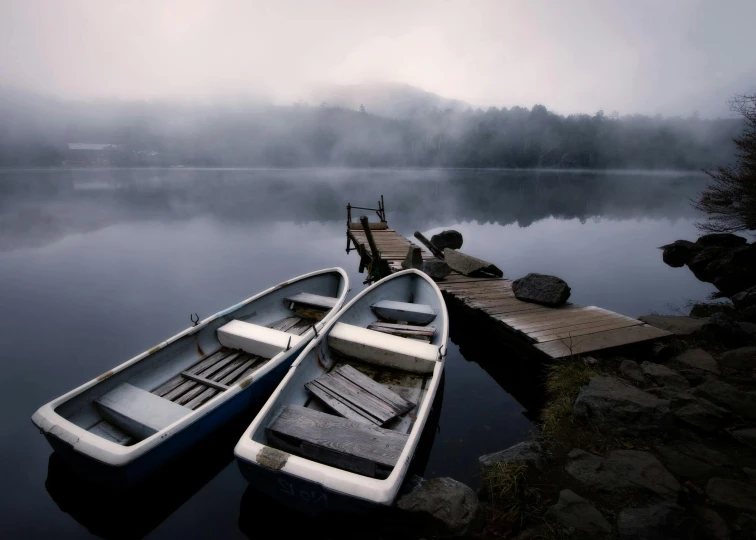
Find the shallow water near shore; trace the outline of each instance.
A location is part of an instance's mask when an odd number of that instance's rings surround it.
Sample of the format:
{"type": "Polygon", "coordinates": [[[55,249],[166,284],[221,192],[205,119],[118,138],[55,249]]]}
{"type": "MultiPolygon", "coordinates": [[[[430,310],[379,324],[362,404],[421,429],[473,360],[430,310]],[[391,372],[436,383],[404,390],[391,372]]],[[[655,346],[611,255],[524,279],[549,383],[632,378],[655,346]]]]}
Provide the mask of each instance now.
{"type": "MultiPolygon", "coordinates": [[[[0,170],[0,298],[3,304],[0,337],[5,367],[0,387],[4,431],[0,472],[7,487],[0,496],[3,516],[0,531],[9,536],[119,537],[146,534],[156,537],[254,536],[254,515],[266,520],[281,510],[249,490],[231,457],[233,446],[244,427],[224,433],[195,456],[191,466],[136,494],[151,513],[129,529],[124,523],[136,518],[105,513],[86,495],[85,485],[50,458],[51,449],[28,421],[36,408],[189,326],[190,312],[205,317],[288,278],[320,268],[341,266],[349,273],[353,295],[363,288],[357,255],[345,253],[345,205],[374,206],[383,194],[390,226],[408,237],[417,229],[428,236],[450,227],[464,234],[464,252],[495,262],[510,279],[532,272],[556,274],[570,283],[573,303],[593,304],[631,316],[685,310],[687,300],[703,300],[714,288],[696,280],[689,271],[664,266],[658,246],[680,238],[694,239],[697,216],[687,202],[706,185],[704,175],[683,173],[518,171],[270,170],[0,170]]],[[[477,457],[522,441],[532,429],[541,390],[508,350],[488,341],[485,328],[470,328],[454,313],[440,417],[427,436],[427,456],[418,456],[416,468],[427,476],[449,476],[477,487],[477,457]]]]}

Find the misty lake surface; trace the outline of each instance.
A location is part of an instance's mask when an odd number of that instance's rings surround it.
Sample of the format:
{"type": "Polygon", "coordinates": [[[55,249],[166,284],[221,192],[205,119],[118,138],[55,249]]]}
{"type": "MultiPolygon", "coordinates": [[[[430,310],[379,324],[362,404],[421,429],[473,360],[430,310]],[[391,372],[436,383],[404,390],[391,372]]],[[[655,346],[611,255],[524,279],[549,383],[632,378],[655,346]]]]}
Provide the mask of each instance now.
{"type": "MultiPolygon", "coordinates": [[[[320,268],[341,266],[349,273],[352,296],[363,288],[357,255],[345,253],[345,205],[374,206],[383,194],[390,226],[408,237],[417,229],[428,236],[449,227],[464,234],[464,252],[495,262],[510,279],[534,272],[559,275],[571,285],[573,303],[599,306],[631,316],[685,310],[686,301],[704,299],[714,288],[696,280],[689,271],[664,266],[658,246],[680,238],[694,239],[697,215],[687,202],[706,185],[703,175],[693,173],[513,171],[363,170],[10,170],[0,171],[0,343],[4,365],[0,383],[2,435],[0,534],[10,537],[67,537],[148,535],[154,537],[259,537],[258,523],[274,517],[281,533],[307,526],[306,520],[290,517],[249,488],[232,459],[232,449],[244,426],[223,437],[184,472],[188,481],[148,486],[137,494],[135,507],[104,517],[110,494],[101,491],[88,500],[85,480],[69,475],[28,419],[38,407],[189,326],[190,312],[203,318],[286,279],[320,268]]],[[[440,419],[431,427],[427,455],[421,458],[425,476],[450,476],[477,488],[477,457],[522,441],[534,429],[540,391],[536,382],[523,382],[516,358],[505,349],[487,343],[485,333],[466,328],[453,317],[440,419]]]]}

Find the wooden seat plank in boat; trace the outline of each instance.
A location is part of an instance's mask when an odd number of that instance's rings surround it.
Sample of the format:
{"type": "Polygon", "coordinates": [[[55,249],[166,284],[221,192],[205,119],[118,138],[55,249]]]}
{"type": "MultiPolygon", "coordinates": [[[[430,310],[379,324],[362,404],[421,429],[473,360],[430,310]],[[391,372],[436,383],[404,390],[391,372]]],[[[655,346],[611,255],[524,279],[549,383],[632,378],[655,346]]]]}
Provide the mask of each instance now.
{"type": "Polygon", "coordinates": [[[281,352],[297,345],[303,339],[298,335],[238,320],[233,320],[216,330],[219,343],[226,347],[243,350],[248,353],[268,358],[272,358],[281,352]]]}
{"type": "MultiPolygon", "coordinates": [[[[256,355],[252,355],[226,347],[202,360],[152,391],[155,394],[190,408],[195,409],[222,391],[218,385],[229,386],[244,378],[270,359],[256,355]],[[199,379],[206,379],[215,383],[210,387],[199,379]]],[[[299,336],[307,331],[315,321],[297,316],[293,316],[276,321],[267,327],[299,336]]]]}
{"type": "Polygon", "coordinates": [[[385,477],[395,465],[408,439],[408,435],[358,422],[295,405],[285,405],[281,412],[265,430],[271,444],[282,450],[347,470],[373,477],[385,477]]]}
{"type": "Polygon", "coordinates": [[[422,325],[430,323],[436,316],[436,312],[430,305],[401,302],[390,300],[382,300],[371,305],[371,309],[381,318],[390,321],[404,321],[415,324],[422,325]]]}
{"type": "Polygon", "coordinates": [[[419,326],[404,324],[399,324],[376,321],[369,324],[367,328],[376,331],[407,338],[430,342],[435,334],[435,327],[431,326],[419,326]]]}
{"type": "Polygon", "coordinates": [[[191,409],[175,403],[127,383],[123,383],[97,399],[95,403],[103,416],[112,424],[128,434],[141,439],[146,438],[161,430],[190,413],[191,409]]]}
{"type": "MultiPolygon", "coordinates": [[[[284,301],[288,302],[291,304],[298,304],[326,311],[332,309],[337,304],[338,300],[337,298],[318,295],[303,292],[295,295],[284,298],[284,301]]],[[[292,305],[289,309],[293,309],[292,305]]]]}
{"type": "Polygon", "coordinates": [[[382,425],[413,408],[414,404],[404,399],[384,386],[372,380],[347,364],[343,364],[336,369],[306,384],[305,387],[335,411],[345,417],[356,421],[367,422],[377,425],[382,425]]]}
{"type": "Polygon", "coordinates": [[[383,333],[356,326],[337,322],[328,334],[328,345],[336,351],[349,357],[383,366],[392,367],[416,373],[432,373],[434,369],[439,356],[438,348],[430,344],[383,333]]]}

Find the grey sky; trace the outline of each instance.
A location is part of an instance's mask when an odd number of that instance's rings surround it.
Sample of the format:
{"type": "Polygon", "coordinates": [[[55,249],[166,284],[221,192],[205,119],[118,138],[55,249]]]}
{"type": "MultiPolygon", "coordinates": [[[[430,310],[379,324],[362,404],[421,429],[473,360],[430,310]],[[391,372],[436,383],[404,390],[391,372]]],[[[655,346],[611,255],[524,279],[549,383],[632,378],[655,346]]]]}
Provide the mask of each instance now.
{"type": "Polygon", "coordinates": [[[311,86],[324,83],[403,82],[477,105],[528,106],[539,102],[561,113],[607,111],[677,114],[723,114],[731,94],[756,90],[756,34],[752,28],[756,15],[756,0],[521,0],[433,0],[273,0],[267,1],[207,0],[0,0],[0,82],[66,96],[143,98],[229,96],[251,93],[271,96],[283,103],[306,97],[311,86]]]}

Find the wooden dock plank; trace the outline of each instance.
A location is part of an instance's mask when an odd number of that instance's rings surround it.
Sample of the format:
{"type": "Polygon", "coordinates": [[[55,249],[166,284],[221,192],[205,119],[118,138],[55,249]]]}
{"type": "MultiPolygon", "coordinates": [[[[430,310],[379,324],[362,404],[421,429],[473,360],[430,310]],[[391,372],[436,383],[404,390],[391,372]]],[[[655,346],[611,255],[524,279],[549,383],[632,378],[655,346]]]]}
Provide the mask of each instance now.
{"type": "Polygon", "coordinates": [[[566,338],[537,344],[533,346],[550,357],[556,359],[567,357],[573,354],[581,354],[634,343],[666,337],[672,334],[649,325],[643,325],[635,326],[602,332],[585,336],[566,338]]]}
{"type": "Polygon", "coordinates": [[[546,342],[566,338],[586,335],[625,327],[641,325],[642,321],[632,320],[616,320],[613,322],[608,321],[592,322],[586,323],[582,325],[555,330],[548,330],[540,332],[531,333],[527,334],[532,338],[539,342],[546,342]]]}
{"type": "MultiPolygon", "coordinates": [[[[457,272],[453,272],[443,280],[436,283],[447,298],[454,298],[466,306],[483,312],[518,337],[527,341],[537,350],[553,358],[559,358],[571,354],[565,342],[581,343],[573,349],[581,353],[664,337],[671,334],[664,331],[645,325],[641,321],[594,306],[585,307],[568,304],[564,306],[552,307],[521,301],[516,298],[512,290],[512,281],[508,279],[483,276],[466,276],[457,272]]],[[[376,244],[393,272],[402,270],[401,264],[409,247],[416,245],[394,231],[387,229],[380,231],[372,231],[376,244]]],[[[364,231],[351,229],[352,238],[357,242],[361,253],[370,253],[364,231]]],[[[431,259],[432,255],[422,248],[423,260],[431,259]]]]}

